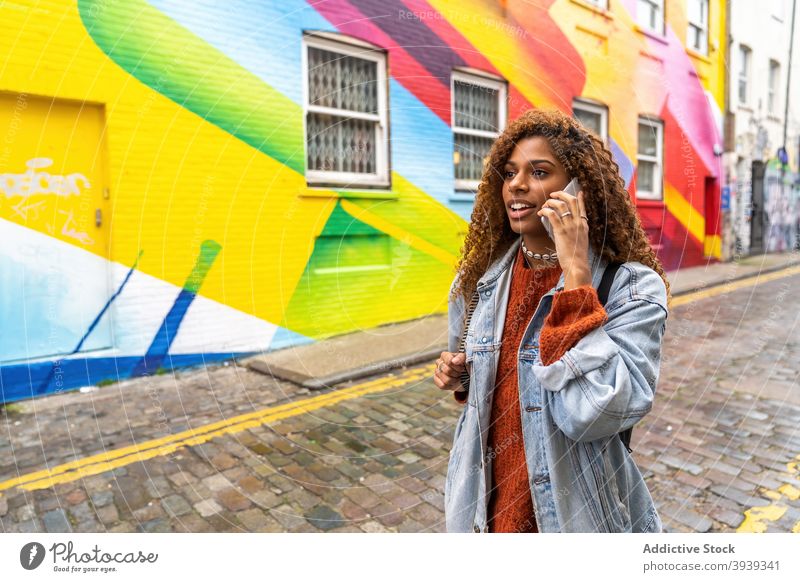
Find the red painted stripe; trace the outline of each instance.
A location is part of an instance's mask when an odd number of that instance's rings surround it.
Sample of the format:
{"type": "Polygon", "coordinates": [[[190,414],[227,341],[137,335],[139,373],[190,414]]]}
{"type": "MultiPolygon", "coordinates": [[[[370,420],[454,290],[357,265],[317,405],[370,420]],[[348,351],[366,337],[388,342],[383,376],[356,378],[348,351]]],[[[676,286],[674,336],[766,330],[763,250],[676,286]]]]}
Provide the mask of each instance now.
{"type": "Polygon", "coordinates": [[[316,10],[341,32],[384,48],[389,52],[390,75],[414,95],[446,123],[450,126],[450,92],[449,87],[436,78],[421,64],[413,58],[387,34],[369,20],[364,14],[345,1],[329,1],[312,5],[316,10]]]}

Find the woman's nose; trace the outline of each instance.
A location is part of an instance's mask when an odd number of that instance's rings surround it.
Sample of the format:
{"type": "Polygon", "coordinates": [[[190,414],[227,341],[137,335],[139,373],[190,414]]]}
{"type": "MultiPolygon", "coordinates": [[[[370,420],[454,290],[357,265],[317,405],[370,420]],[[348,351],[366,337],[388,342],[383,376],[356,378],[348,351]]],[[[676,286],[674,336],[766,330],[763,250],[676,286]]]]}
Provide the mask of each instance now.
{"type": "Polygon", "coordinates": [[[510,189],[513,191],[523,190],[527,190],[527,184],[525,180],[521,177],[521,173],[517,173],[510,185],[510,189]]]}

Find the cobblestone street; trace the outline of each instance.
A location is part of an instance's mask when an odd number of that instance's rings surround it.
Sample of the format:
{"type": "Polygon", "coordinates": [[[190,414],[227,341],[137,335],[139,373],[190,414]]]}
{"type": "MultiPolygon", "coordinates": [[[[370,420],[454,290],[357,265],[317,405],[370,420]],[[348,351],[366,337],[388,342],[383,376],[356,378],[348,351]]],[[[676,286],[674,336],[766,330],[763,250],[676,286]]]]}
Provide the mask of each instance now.
{"type": "MultiPolygon", "coordinates": [[[[318,393],[308,391],[234,365],[131,380],[83,393],[74,392],[20,403],[6,410],[0,434],[0,526],[4,532],[129,531],[262,531],[421,532],[444,531],[443,490],[452,431],[460,409],[449,394],[439,393],[431,378],[433,363],[318,393]]],[[[738,531],[800,531],[800,342],[798,326],[800,275],[794,274],[709,297],[689,297],[669,315],[657,399],[652,413],[634,429],[632,447],[661,513],[667,531],[729,532],[738,531]]]]}

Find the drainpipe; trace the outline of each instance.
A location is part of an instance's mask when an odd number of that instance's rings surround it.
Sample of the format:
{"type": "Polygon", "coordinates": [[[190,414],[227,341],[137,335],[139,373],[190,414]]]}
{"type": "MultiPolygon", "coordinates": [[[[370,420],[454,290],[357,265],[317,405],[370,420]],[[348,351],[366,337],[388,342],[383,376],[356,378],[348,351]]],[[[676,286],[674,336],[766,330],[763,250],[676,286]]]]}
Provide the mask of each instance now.
{"type": "Polygon", "coordinates": [[[790,40],[788,62],[787,79],[785,101],[784,123],[783,134],[783,140],[782,145],[785,151],[789,151],[786,149],[787,143],[788,117],[790,92],[793,51],[795,24],[796,0],[793,0],[792,5],[792,12],[790,34],[790,40]]]}
{"type": "MultiPolygon", "coordinates": [[[[726,114],[730,113],[730,66],[733,41],[731,33],[731,0],[726,0],[725,23],[725,43],[726,41],[725,56],[724,93],[724,110],[726,114]]],[[[726,129],[733,124],[724,124],[726,129]]]]}
{"type": "MultiPolygon", "coordinates": [[[[787,135],[788,129],[789,98],[790,98],[791,77],[793,50],[795,27],[796,5],[796,0],[792,1],[792,12],[790,34],[789,59],[788,63],[784,118],[783,139],[782,147],[788,163],[787,135]]],[[[800,250],[800,228],[795,234],[795,239],[794,250],[800,250]]],[[[789,187],[791,192],[800,176],[800,157],[798,159],[798,173],[792,183],[789,187]]],[[[785,165],[781,163],[781,188],[784,188],[785,172],[785,165]]],[[[798,156],[800,156],[800,145],[798,147],[798,156]]]]}
{"type": "MultiPolygon", "coordinates": [[[[723,226],[723,238],[733,237],[733,256],[737,256],[739,247],[734,214],[732,209],[736,201],[732,199],[736,196],[731,187],[731,174],[735,173],[735,168],[730,168],[736,150],[735,145],[736,138],[735,133],[735,119],[731,110],[730,96],[731,86],[731,74],[730,69],[733,41],[731,33],[731,0],[725,0],[724,41],[724,63],[723,86],[723,144],[722,169],[721,174],[723,187],[727,187],[729,194],[729,207],[727,212],[721,212],[723,226]]],[[[729,244],[722,247],[725,251],[725,260],[730,260],[728,253],[729,244]]],[[[739,187],[737,175],[737,192],[739,187]]]]}

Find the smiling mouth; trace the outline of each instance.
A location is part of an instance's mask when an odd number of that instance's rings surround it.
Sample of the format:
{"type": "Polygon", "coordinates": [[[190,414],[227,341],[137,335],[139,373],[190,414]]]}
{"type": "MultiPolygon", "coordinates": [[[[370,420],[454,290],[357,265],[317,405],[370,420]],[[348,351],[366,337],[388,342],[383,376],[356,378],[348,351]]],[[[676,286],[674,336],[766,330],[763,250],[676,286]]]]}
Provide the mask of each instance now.
{"type": "Polygon", "coordinates": [[[531,214],[535,211],[535,206],[524,206],[516,209],[514,208],[508,207],[508,213],[510,218],[514,219],[518,219],[523,218],[531,214]]]}

